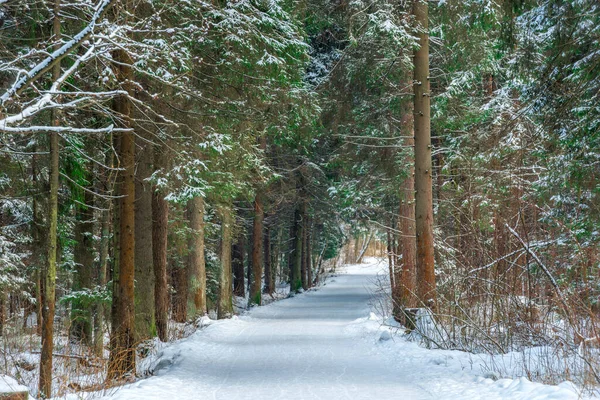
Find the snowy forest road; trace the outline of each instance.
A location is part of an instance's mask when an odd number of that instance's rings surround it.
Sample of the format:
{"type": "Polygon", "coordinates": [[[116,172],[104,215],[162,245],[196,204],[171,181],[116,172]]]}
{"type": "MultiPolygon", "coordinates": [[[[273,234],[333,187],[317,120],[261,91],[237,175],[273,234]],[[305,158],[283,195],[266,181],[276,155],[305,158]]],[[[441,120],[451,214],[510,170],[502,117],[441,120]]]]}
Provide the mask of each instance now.
{"type": "Polygon", "coordinates": [[[320,288],[252,310],[243,316],[227,320],[214,321],[188,338],[166,346],[159,360],[155,375],[118,389],[108,398],[118,400],[149,400],[212,399],[216,400],[261,399],[313,399],[336,400],[384,399],[407,400],[435,399],[440,400],[482,400],[505,399],[518,400],[579,399],[578,394],[569,385],[549,386],[531,382],[524,378],[508,379],[483,378],[490,363],[482,360],[481,356],[459,351],[426,349],[399,336],[382,339],[381,334],[390,332],[381,326],[382,319],[371,312],[381,300],[377,297],[379,282],[386,277],[387,264],[371,260],[368,264],[345,266],[338,276],[332,277],[320,288]]]}
{"type": "Polygon", "coordinates": [[[403,375],[391,361],[374,354],[372,346],[350,329],[356,319],[369,316],[375,283],[374,266],[365,264],[363,268],[356,266],[350,271],[332,278],[321,288],[253,310],[246,315],[233,320],[219,321],[167,349],[165,357],[174,357],[174,364],[158,372],[156,376],[142,380],[117,391],[111,398],[118,399],[250,399],[270,398],[277,399],[406,399],[415,400],[432,398],[413,383],[403,381],[403,375]]]}

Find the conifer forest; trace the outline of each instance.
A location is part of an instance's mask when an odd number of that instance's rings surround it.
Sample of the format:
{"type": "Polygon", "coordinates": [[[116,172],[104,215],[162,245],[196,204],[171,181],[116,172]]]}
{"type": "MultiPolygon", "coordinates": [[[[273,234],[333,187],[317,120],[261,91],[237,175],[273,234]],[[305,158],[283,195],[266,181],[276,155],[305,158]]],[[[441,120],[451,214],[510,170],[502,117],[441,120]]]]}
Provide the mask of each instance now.
{"type": "Polygon", "coordinates": [[[0,399],[345,399],[582,399],[600,397],[600,2],[591,0],[0,0],[0,399]]]}

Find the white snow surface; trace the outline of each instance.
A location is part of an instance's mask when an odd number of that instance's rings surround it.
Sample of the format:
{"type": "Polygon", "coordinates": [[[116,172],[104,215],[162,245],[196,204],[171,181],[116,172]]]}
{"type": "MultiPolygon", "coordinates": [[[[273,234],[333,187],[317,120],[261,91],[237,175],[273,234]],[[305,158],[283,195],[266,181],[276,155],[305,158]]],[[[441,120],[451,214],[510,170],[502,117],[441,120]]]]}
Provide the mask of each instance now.
{"type": "Polygon", "coordinates": [[[27,392],[28,388],[18,383],[14,378],[4,375],[0,375],[0,398],[2,398],[2,394],[17,392],[23,392],[23,391],[27,392]]]}
{"type": "Polygon", "coordinates": [[[533,383],[524,378],[500,379],[488,372],[487,377],[475,356],[463,352],[425,349],[382,326],[382,318],[373,313],[372,305],[378,303],[375,295],[377,274],[383,274],[385,266],[370,259],[368,264],[347,266],[318,290],[314,290],[261,307],[254,308],[241,317],[214,322],[191,336],[164,348],[153,376],[123,387],[105,398],[118,399],[221,399],[225,400],[266,398],[291,400],[296,399],[405,399],[409,400],[432,399],[530,399],[534,400],[557,399],[565,400],[581,398],[576,387],[568,382],[555,386],[533,383]]]}

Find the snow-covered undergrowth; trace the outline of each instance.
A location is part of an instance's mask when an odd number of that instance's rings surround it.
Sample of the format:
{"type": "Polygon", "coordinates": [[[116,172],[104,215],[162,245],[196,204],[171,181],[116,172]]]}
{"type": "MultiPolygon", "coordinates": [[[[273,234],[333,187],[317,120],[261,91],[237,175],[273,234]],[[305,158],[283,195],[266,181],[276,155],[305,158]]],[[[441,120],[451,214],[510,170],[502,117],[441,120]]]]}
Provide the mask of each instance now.
{"type": "MultiPolygon", "coordinates": [[[[471,319],[470,324],[463,321],[462,329],[458,329],[460,334],[456,335],[457,330],[447,326],[443,323],[453,319],[448,315],[433,315],[428,310],[420,309],[416,320],[418,328],[410,333],[391,316],[391,301],[389,293],[389,281],[385,261],[372,259],[372,264],[378,266],[378,272],[374,280],[375,293],[377,300],[373,305],[376,312],[362,322],[367,324],[363,327],[382,339],[393,338],[390,350],[404,356],[414,348],[432,349],[432,363],[436,363],[435,354],[445,354],[449,361],[443,364],[453,364],[462,370],[471,370],[476,376],[485,378],[484,383],[492,383],[496,386],[525,392],[531,391],[531,396],[551,393],[557,388],[569,388],[581,397],[595,397],[600,394],[596,385],[587,380],[581,371],[589,371],[592,367],[589,360],[598,361],[598,349],[577,345],[565,346],[563,342],[557,343],[543,340],[541,335],[536,336],[534,331],[529,333],[529,340],[518,341],[513,338],[509,346],[495,340],[481,328],[474,327],[475,321],[471,319]],[[551,386],[539,386],[543,383],[555,385],[551,386]],[[477,329],[479,334],[468,334],[477,329]]],[[[545,329],[556,335],[556,326],[565,326],[564,320],[557,320],[555,325],[546,326],[545,329]]],[[[567,393],[559,390],[556,398],[570,398],[567,393]]]]}
{"type": "MultiPolygon", "coordinates": [[[[501,356],[492,356],[485,354],[474,354],[457,350],[427,349],[403,333],[404,329],[391,319],[386,319],[372,312],[369,316],[358,319],[347,328],[353,335],[358,335],[371,344],[376,352],[384,357],[392,359],[405,372],[407,377],[416,383],[427,387],[429,391],[436,394],[433,398],[473,399],[478,398],[493,398],[516,399],[534,399],[538,400],[549,399],[574,400],[584,397],[580,389],[568,380],[557,385],[547,385],[530,381],[525,375],[518,373],[522,361],[523,353],[512,353],[501,356]],[[503,378],[499,370],[507,371],[512,368],[515,372],[511,378],[503,378]],[[500,369],[498,363],[503,363],[500,369]]],[[[535,357],[536,352],[533,348],[527,356],[535,357]]]]}
{"type": "MultiPolygon", "coordinates": [[[[600,351],[596,343],[577,341],[575,331],[557,307],[545,306],[545,312],[541,312],[542,307],[521,296],[504,294],[502,299],[498,296],[468,306],[460,301],[460,296],[453,298],[454,303],[448,300],[447,288],[440,289],[440,310],[435,316],[423,308],[419,309],[420,314],[416,319],[418,327],[408,335],[404,335],[404,328],[399,326],[391,316],[391,302],[386,260],[380,260],[380,271],[374,281],[378,298],[375,308],[389,326],[405,339],[415,342],[424,347],[452,350],[460,350],[477,358],[477,364],[482,371],[494,377],[525,377],[532,381],[550,384],[557,384],[570,380],[587,392],[597,393],[600,380],[597,376],[600,365],[600,351]]],[[[594,336],[594,329],[581,329],[584,324],[579,324],[581,333],[594,336]]]]}

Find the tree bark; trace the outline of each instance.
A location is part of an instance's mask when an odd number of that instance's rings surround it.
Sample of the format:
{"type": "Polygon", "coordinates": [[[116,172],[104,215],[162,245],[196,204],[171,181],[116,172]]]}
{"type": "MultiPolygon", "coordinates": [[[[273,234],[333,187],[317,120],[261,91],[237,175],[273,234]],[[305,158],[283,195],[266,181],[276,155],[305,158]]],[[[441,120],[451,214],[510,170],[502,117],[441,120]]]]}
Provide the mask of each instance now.
{"type": "Polygon", "coordinates": [[[313,286],[312,258],[312,219],[308,216],[306,217],[307,223],[305,237],[306,235],[306,260],[307,280],[307,284],[309,288],[313,286]]]}
{"type": "Polygon", "coordinates": [[[54,132],[50,134],[50,154],[51,158],[50,169],[50,192],[48,209],[48,251],[46,264],[44,274],[44,283],[42,317],[42,347],[40,361],[39,394],[41,398],[47,398],[52,396],[52,368],[53,336],[55,308],[55,288],[57,256],[57,232],[59,157],[58,156],[59,151],[58,134],[54,132]]]}
{"type": "MultiPolygon", "coordinates": [[[[48,225],[47,248],[47,257],[43,276],[44,282],[42,317],[42,328],[39,385],[39,398],[52,398],[53,335],[55,308],[55,288],[57,260],[57,233],[58,211],[59,163],[59,138],[57,132],[50,132],[50,160],[49,183],[50,189],[48,205],[48,225]]],[[[61,0],[55,0],[53,12],[53,38],[55,42],[54,49],[60,48],[61,34],[60,12],[61,8],[61,0]]],[[[52,109],[52,126],[60,126],[58,110],[52,109]]],[[[54,80],[59,78],[61,70],[60,60],[52,68],[54,80]]]]}
{"type": "MultiPolygon", "coordinates": [[[[399,321],[404,323],[404,308],[413,308],[418,305],[416,295],[417,292],[416,255],[415,195],[414,191],[415,185],[413,160],[411,156],[406,162],[410,167],[406,178],[401,185],[400,202],[398,220],[398,229],[400,232],[399,243],[402,256],[402,263],[395,279],[399,284],[394,295],[394,306],[393,315],[399,321]]],[[[414,146],[413,132],[406,132],[406,138],[405,143],[408,149],[414,146]]],[[[412,125],[413,121],[413,117],[410,112],[406,112],[403,118],[404,126],[408,127],[412,125]]]]}
{"type": "Polygon", "coordinates": [[[254,238],[250,237],[251,240],[247,247],[246,245],[243,250],[248,252],[247,257],[246,281],[246,283],[248,292],[249,291],[251,287],[252,283],[252,273],[253,269],[252,264],[252,256],[253,242],[254,238]]]}
{"type": "Polygon", "coordinates": [[[361,249],[357,258],[356,262],[357,264],[361,264],[364,257],[367,252],[372,239],[373,238],[374,232],[370,232],[368,236],[365,236],[365,238],[362,244],[361,249]]]}
{"type": "MultiPolygon", "coordinates": [[[[44,269],[43,265],[45,261],[44,246],[46,242],[43,219],[43,207],[38,196],[34,196],[32,203],[32,236],[33,240],[32,253],[35,264],[34,278],[35,282],[36,313],[37,321],[36,332],[41,338],[42,332],[42,316],[43,312],[42,289],[42,274],[44,269]]],[[[39,156],[35,154],[32,157],[32,177],[34,190],[41,192],[43,190],[42,186],[38,180],[39,170],[39,156]]],[[[38,146],[36,145],[33,150],[34,154],[38,152],[38,146]]]]}
{"type": "Polygon", "coordinates": [[[307,247],[308,247],[307,242],[307,233],[308,229],[307,225],[306,208],[305,204],[303,204],[302,209],[303,218],[302,219],[302,241],[301,264],[302,286],[303,290],[307,290],[309,286],[308,273],[308,265],[307,254],[308,256],[307,247]]]}
{"type": "Polygon", "coordinates": [[[267,226],[264,235],[264,285],[264,293],[269,294],[273,294],[274,290],[274,276],[272,255],[271,248],[272,245],[270,235],[270,230],[267,226]]]}
{"type": "Polygon", "coordinates": [[[394,296],[395,290],[395,279],[393,259],[392,242],[392,235],[389,227],[386,231],[387,235],[387,251],[388,261],[389,277],[392,296],[392,301],[395,302],[394,296]]]}
{"type": "MultiPolygon", "coordinates": [[[[97,271],[97,283],[99,287],[104,288],[107,282],[107,271],[109,255],[110,218],[111,214],[110,209],[108,210],[102,211],[101,222],[101,235],[99,253],[99,263],[97,271]]],[[[103,324],[105,312],[105,308],[103,304],[98,304],[95,306],[94,327],[94,352],[96,356],[102,357],[104,349],[104,335],[103,324]]]]}
{"type": "Polygon", "coordinates": [[[232,316],[233,312],[232,295],[232,270],[231,261],[232,239],[232,211],[230,207],[224,207],[221,209],[222,225],[221,261],[220,288],[218,308],[218,319],[228,318],[232,316]]]}
{"type": "Polygon", "coordinates": [[[293,288],[295,275],[295,270],[294,263],[295,259],[294,257],[296,244],[297,226],[296,222],[297,214],[296,216],[297,211],[295,211],[292,217],[292,220],[290,225],[289,238],[288,242],[289,246],[287,255],[288,277],[290,285],[290,288],[293,288]]]}
{"type": "Polygon", "coordinates": [[[135,193],[136,197],[135,204],[135,330],[137,342],[153,338],[156,334],[154,299],[154,288],[153,257],[152,250],[153,246],[152,237],[152,185],[148,180],[153,172],[153,160],[154,156],[152,143],[137,134],[135,141],[138,150],[137,157],[135,180],[135,193]]]}
{"type": "Polygon", "coordinates": [[[413,12],[417,26],[417,35],[420,46],[414,53],[414,121],[415,143],[415,192],[416,234],[416,261],[418,292],[421,302],[435,310],[436,305],[436,288],[434,264],[433,229],[432,178],[430,119],[429,49],[428,20],[428,6],[426,1],[416,0],[413,6],[413,12]]]}
{"type": "Polygon", "coordinates": [[[294,228],[295,237],[293,238],[294,248],[292,259],[293,261],[292,278],[290,282],[291,286],[290,291],[297,292],[303,287],[302,268],[302,252],[304,232],[303,228],[302,213],[299,206],[296,210],[294,217],[295,217],[294,222],[295,230],[294,228]]]}
{"type": "Polygon", "coordinates": [[[232,263],[234,278],[234,295],[241,297],[245,297],[245,284],[244,261],[245,245],[244,234],[240,233],[238,236],[237,241],[233,246],[233,256],[232,263]]]}
{"type": "Polygon", "coordinates": [[[253,236],[252,249],[252,261],[253,277],[249,292],[249,305],[261,305],[263,265],[263,241],[264,219],[264,208],[262,196],[261,194],[256,194],[254,204],[253,236]]]}
{"type": "MultiPolygon", "coordinates": [[[[108,367],[108,379],[112,380],[122,378],[135,372],[135,303],[134,292],[135,270],[135,147],[134,134],[130,131],[120,132],[119,155],[120,166],[122,169],[119,186],[120,191],[119,208],[119,245],[118,268],[114,268],[113,287],[112,328],[110,342],[110,355],[108,367]]],[[[114,66],[117,78],[121,85],[128,93],[132,93],[131,83],[133,76],[131,67],[132,61],[130,56],[125,50],[119,49],[112,54],[116,62],[114,66]]],[[[114,100],[114,109],[121,117],[123,127],[127,128],[131,126],[131,103],[127,96],[120,96],[114,100]]]]}
{"type": "MultiPolygon", "coordinates": [[[[92,282],[92,270],[94,259],[92,234],[93,236],[93,214],[91,206],[93,201],[92,196],[90,192],[84,191],[84,205],[77,210],[77,220],[75,228],[75,240],[76,242],[74,252],[75,272],[73,282],[73,291],[80,291],[91,288],[92,282]]],[[[92,317],[90,306],[80,301],[72,301],[71,326],[70,332],[72,337],[89,346],[92,342],[92,317]]]]}
{"type": "Polygon", "coordinates": [[[357,262],[360,250],[360,241],[361,235],[359,234],[357,234],[354,240],[352,264],[356,264],[357,262]]]}
{"type": "Polygon", "coordinates": [[[174,265],[173,268],[172,274],[174,293],[172,297],[172,317],[174,321],[181,323],[187,322],[188,318],[188,305],[189,279],[188,264],[184,263],[183,265],[174,265]]]}
{"type": "MultiPolygon", "coordinates": [[[[168,218],[169,212],[168,202],[165,199],[165,194],[155,186],[152,192],[152,238],[153,244],[152,251],[155,282],[154,293],[156,329],[159,339],[165,343],[168,339],[168,311],[169,305],[167,273],[168,218]]],[[[158,149],[154,148],[155,166],[156,169],[165,168],[167,163],[166,157],[164,155],[164,149],[158,149]]]]}
{"type": "Polygon", "coordinates": [[[206,301],[206,277],[205,258],[204,215],[205,211],[204,206],[204,199],[198,196],[188,201],[188,209],[190,216],[190,227],[192,231],[192,235],[190,239],[190,264],[189,268],[190,276],[190,288],[189,293],[190,297],[189,302],[192,306],[189,313],[191,317],[195,319],[206,314],[207,310],[206,301]]]}
{"type": "Polygon", "coordinates": [[[3,335],[6,318],[5,309],[6,295],[4,292],[0,293],[0,337],[4,336],[3,335]]]}

